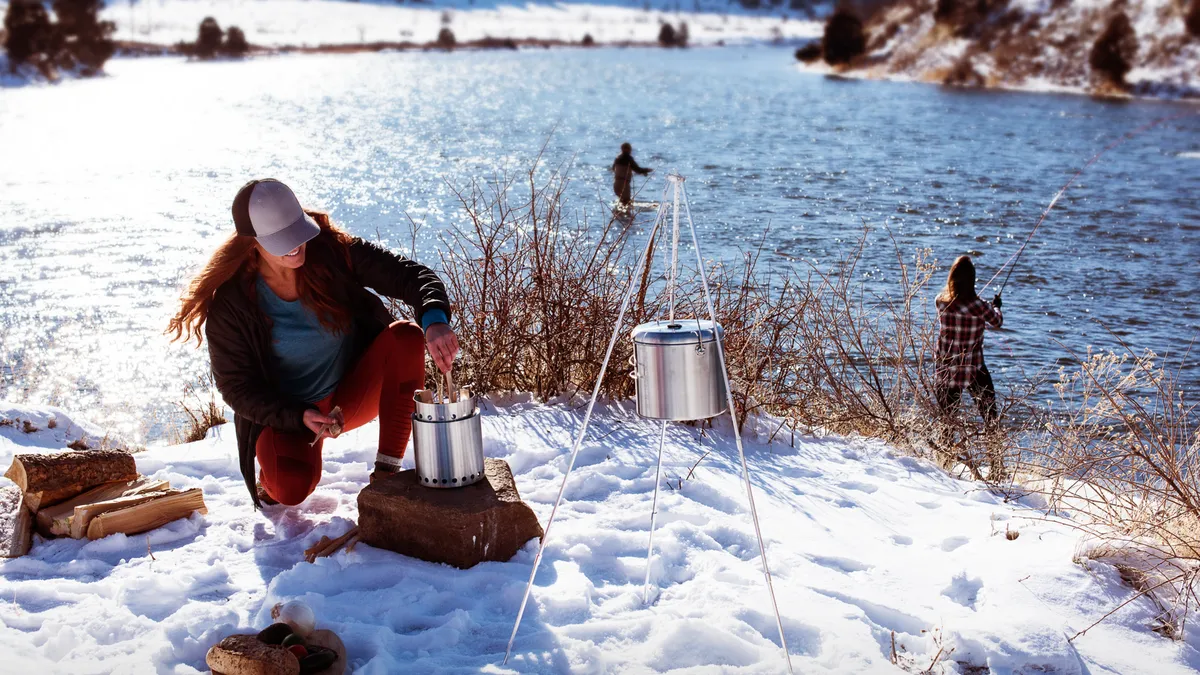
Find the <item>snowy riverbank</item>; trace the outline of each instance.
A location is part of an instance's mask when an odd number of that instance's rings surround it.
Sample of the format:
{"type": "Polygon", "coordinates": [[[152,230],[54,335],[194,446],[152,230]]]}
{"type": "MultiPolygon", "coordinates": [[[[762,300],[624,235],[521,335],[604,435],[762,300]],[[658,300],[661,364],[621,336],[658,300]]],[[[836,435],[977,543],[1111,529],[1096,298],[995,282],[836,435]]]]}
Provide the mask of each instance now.
{"type": "MultiPolygon", "coordinates": [[[[1200,38],[1189,34],[1184,20],[1189,4],[1163,0],[1133,0],[1127,3],[1107,3],[1090,0],[1026,0],[992,5],[914,0],[893,3],[864,19],[865,54],[837,73],[852,78],[912,81],[1034,92],[1079,93],[1147,98],[1197,98],[1200,94],[1200,81],[1196,77],[1200,56],[1200,38]],[[1119,91],[1094,72],[1089,61],[1090,50],[1117,14],[1126,13],[1134,36],[1125,79],[1127,90],[1119,91]]],[[[818,73],[836,72],[822,62],[800,67],[818,73]]]]}
{"type": "MultiPolygon", "coordinates": [[[[720,5],[715,2],[678,4],[658,2],[650,3],[546,3],[481,0],[472,3],[447,1],[403,6],[392,2],[349,2],[342,0],[272,0],[263,3],[240,0],[147,0],[131,5],[109,2],[103,17],[116,23],[116,39],[168,45],[196,39],[199,22],[210,15],[223,27],[240,26],[251,44],[263,46],[338,44],[409,41],[419,43],[432,42],[443,27],[449,27],[460,42],[492,38],[556,40],[576,42],[589,34],[598,42],[656,42],[662,22],[688,23],[690,43],[697,45],[811,38],[820,33],[820,24],[809,20],[808,12],[779,8],[757,12],[742,11],[737,5],[720,5]]],[[[815,14],[824,14],[826,7],[817,3],[815,14]]]]}
{"type": "MultiPolygon", "coordinates": [[[[1133,594],[1106,564],[1073,564],[1080,537],[1027,504],[1007,503],[975,484],[953,480],[927,462],[900,456],[877,442],[780,434],[766,443],[777,426],[764,419],[747,432],[749,459],[784,623],[797,673],[900,673],[890,662],[893,631],[901,667],[916,672],[975,673],[1191,673],[1200,663],[1197,632],[1189,622],[1184,641],[1173,642],[1150,632],[1151,603],[1137,599],[1072,643],[1067,640],[1133,594]]],[[[374,424],[326,444],[324,477],[315,494],[299,508],[252,511],[238,470],[231,426],[219,427],[204,441],[184,446],[154,447],[136,455],[140,472],[204,491],[209,511],[138,537],[115,536],[93,542],[38,540],[25,558],[0,562],[0,645],[15,673],[201,673],[206,648],[228,633],[264,626],[274,602],[301,597],[315,608],[320,622],[345,638],[353,672],[510,672],[499,664],[532,561],[535,543],[506,563],[485,563],[465,572],[362,546],[309,565],[301,552],[323,535],[341,534],[356,517],[356,493],[366,481],[377,430],[374,424]]],[[[702,446],[695,429],[678,425],[669,430],[653,577],[658,598],[647,608],[640,599],[654,470],[655,429],[614,405],[599,415],[581,452],[518,640],[511,672],[629,672],[779,673],[783,666],[732,442],[724,424],[702,446]],[[713,450],[682,483],[705,450],[713,450]]],[[[484,416],[485,454],[510,462],[522,494],[544,523],[565,468],[571,435],[581,421],[581,410],[514,400],[484,416]]],[[[0,465],[32,447],[61,448],[70,433],[24,433],[20,424],[0,427],[0,465]]],[[[0,405],[2,415],[47,420],[51,411],[0,405]]],[[[85,434],[99,431],[75,420],[85,434]]]]}

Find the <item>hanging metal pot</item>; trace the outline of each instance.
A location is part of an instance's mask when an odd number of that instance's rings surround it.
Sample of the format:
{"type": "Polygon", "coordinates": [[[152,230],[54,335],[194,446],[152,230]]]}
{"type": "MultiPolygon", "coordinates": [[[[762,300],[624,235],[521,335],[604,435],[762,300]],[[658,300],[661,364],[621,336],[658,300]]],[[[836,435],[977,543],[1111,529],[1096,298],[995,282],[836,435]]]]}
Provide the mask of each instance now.
{"type": "Polygon", "coordinates": [[[440,385],[438,391],[427,390],[417,391],[414,395],[416,406],[413,416],[413,438],[415,467],[419,483],[427,487],[450,488],[473,484],[484,478],[484,462],[481,426],[476,397],[466,389],[455,390],[448,375],[450,394],[448,398],[442,397],[440,385]]]}
{"type": "Polygon", "coordinates": [[[727,409],[727,396],[716,340],[718,334],[723,337],[723,328],[709,320],[680,319],[673,321],[659,321],[640,324],[633,331],[637,408],[638,414],[645,418],[675,421],[705,419],[719,415],[727,409]]]}

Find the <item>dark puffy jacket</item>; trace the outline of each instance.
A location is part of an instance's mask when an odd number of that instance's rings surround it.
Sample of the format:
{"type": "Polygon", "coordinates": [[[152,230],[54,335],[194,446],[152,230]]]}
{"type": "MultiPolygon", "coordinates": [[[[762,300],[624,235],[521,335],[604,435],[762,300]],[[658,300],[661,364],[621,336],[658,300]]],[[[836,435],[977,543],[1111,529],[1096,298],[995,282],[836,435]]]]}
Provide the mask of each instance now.
{"type": "Polygon", "coordinates": [[[627,185],[631,179],[633,173],[644,175],[649,173],[650,169],[641,167],[634,159],[631,154],[622,153],[615,158],[611,168],[614,173],[614,185],[627,185]]]}
{"type": "MultiPolygon", "coordinates": [[[[257,303],[252,280],[236,277],[217,289],[206,322],[205,331],[215,383],[226,403],[233,409],[241,472],[256,508],[261,506],[256,493],[255,455],[258,436],[266,426],[287,432],[304,432],[303,413],[314,405],[288,397],[278,390],[269,322],[257,303]]],[[[353,321],[355,362],[382,330],[395,320],[377,294],[403,301],[414,309],[418,323],[426,310],[440,309],[450,318],[450,306],[444,284],[430,268],[355,237],[349,247],[349,260],[334,252],[331,233],[324,231],[306,248],[306,264],[322,264],[331,267],[335,282],[331,292],[342,305],[349,308],[353,321]]]]}

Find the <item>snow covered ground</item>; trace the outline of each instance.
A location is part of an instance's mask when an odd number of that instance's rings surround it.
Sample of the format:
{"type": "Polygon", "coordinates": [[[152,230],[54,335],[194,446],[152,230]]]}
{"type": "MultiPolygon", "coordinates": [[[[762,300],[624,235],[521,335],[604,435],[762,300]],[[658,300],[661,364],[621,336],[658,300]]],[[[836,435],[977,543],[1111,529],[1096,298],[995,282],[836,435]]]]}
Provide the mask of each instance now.
{"type": "MultiPolygon", "coordinates": [[[[600,413],[578,458],[509,668],[499,666],[535,550],[532,542],[512,560],[461,571],[362,546],[309,565],[301,552],[323,535],[341,535],[356,518],[356,493],[366,481],[377,432],[374,424],[326,444],[324,477],[316,493],[302,506],[253,512],[238,472],[232,428],[217,428],[208,440],[185,446],[152,448],[136,456],[142,473],[203,490],[210,511],[139,536],[118,535],[94,542],[36,540],[29,556],[0,563],[0,648],[7,673],[203,673],[206,648],[229,633],[264,627],[275,602],[302,598],[316,609],[319,623],[344,637],[354,672],[699,673],[780,673],[784,666],[727,424],[702,443],[695,428],[670,427],[652,577],[656,596],[648,607],[641,600],[657,429],[616,405],[600,413]],[[707,449],[692,478],[680,481],[707,449]]],[[[1067,640],[1131,595],[1108,566],[1073,564],[1079,536],[1029,506],[1005,502],[975,484],[953,480],[926,462],[903,456],[873,442],[782,434],[767,442],[777,425],[760,419],[747,434],[749,458],[784,624],[797,673],[900,673],[890,660],[893,633],[900,666],[911,672],[1041,674],[1192,673],[1200,663],[1195,628],[1179,643],[1162,638],[1146,629],[1154,609],[1137,600],[1071,643],[1067,640]]],[[[581,422],[581,409],[516,400],[489,410],[484,422],[487,454],[510,462],[520,490],[544,523],[564,471],[571,436],[581,422]]],[[[22,433],[20,425],[0,427],[0,465],[32,446],[58,448],[72,434],[22,433]]],[[[0,416],[48,418],[52,411],[0,406],[0,416]]]]}
{"type": "MultiPolygon", "coordinates": [[[[812,21],[809,11],[789,9],[785,6],[753,12],[714,0],[628,2],[596,0],[588,3],[508,2],[501,0],[449,1],[400,5],[391,1],[357,2],[342,0],[142,0],[132,3],[110,1],[102,16],[117,23],[116,38],[164,44],[195,40],[200,20],[211,15],[223,27],[240,26],[251,43],[265,46],[386,41],[432,42],[444,24],[462,41],[491,37],[531,38],[578,41],[587,33],[599,42],[656,41],[662,23],[687,23],[692,44],[807,38],[820,34],[820,25],[812,21]]],[[[824,14],[827,4],[814,2],[814,15],[824,14]]]]}

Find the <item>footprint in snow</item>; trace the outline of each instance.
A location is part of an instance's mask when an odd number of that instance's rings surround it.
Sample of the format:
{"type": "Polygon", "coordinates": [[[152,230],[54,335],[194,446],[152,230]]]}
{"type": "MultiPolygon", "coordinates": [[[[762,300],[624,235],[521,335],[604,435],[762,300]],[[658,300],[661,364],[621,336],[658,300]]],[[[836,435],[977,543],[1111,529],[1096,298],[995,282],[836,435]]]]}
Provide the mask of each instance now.
{"type": "Polygon", "coordinates": [[[875,492],[878,490],[878,486],[872,484],[859,481],[845,481],[839,484],[842,489],[853,490],[858,490],[870,494],[875,492]]]}
{"type": "Polygon", "coordinates": [[[984,585],[980,578],[968,578],[965,570],[954,577],[948,587],[943,590],[942,594],[955,602],[974,611],[979,592],[984,585]]]}
{"type": "Polygon", "coordinates": [[[864,571],[871,569],[872,565],[864,563],[848,558],[833,556],[809,555],[805,556],[815,564],[848,574],[855,572],[864,571]]]}
{"type": "Polygon", "coordinates": [[[941,544],[942,551],[950,552],[955,550],[968,543],[969,539],[963,536],[957,536],[953,537],[946,538],[941,544]]]}
{"type": "Polygon", "coordinates": [[[913,538],[908,536],[902,535],[892,535],[890,538],[892,542],[898,545],[907,546],[913,544],[913,538]]]}

